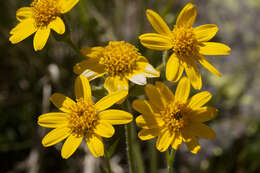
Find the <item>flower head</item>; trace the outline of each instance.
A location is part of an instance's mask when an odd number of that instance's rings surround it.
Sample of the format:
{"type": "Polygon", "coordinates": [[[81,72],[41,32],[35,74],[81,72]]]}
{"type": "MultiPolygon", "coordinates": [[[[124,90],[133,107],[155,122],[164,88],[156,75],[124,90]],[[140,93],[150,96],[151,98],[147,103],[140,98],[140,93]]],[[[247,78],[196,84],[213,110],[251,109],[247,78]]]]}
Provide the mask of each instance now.
{"type": "Polygon", "coordinates": [[[224,44],[213,42],[207,42],[212,38],[213,38],[218,30],[217,26],[213,24],[207,24],[193,28],[192,26],[196,18],[197,12],[196,6],[189,3],[183,9],[177,19],[176,25],[174,27],[171,31],[162,18],[155,12],[151,10],[147,10],[146,14],[155,31],[159,33],[149,33],[141,35],[139,38],[142,44],[146,47],[151,49],[160,50],[172,50],[174,53],[170,57],[167,63],[166,68],[166,78],[171,81],[176,82],[180,79],[185,68],[186,73],[188,77],[191,81],[192,86],[196,89],[201,89],[202,85],[201,77],[200,72],[195,62],[199,63],[206,68],[215,75],[219,77],[221,76],[219,72],[215,69],[203,55],[226,55],[230,53],[230,48],[224,44]]]}
{"type": "Polygon", "coordinates": [[[134,109],[143,114],[136,118],[137,125],[143,129],[138,133],[138,137],[142,140],[148,140],[158,136],[156,144],[157,149],[162,152],[166,150],[171,145],[173,149],[177,150],[182,143],[183,140],[192,153],[198,153],[200,149],[200,146],[196,137],[201,137],[207,139],[211,139],[215,138],[215,133],[213,130],[203,123],[214,118],[217,114],[217,109],[207,106],[202,106],[211,99],[211,94],[206,91],[198,93],[189,99],[190,87],[190,82],[188,78],[184,77],[180,81],[177,87],[175,95],[174,95],[167,86],[160,82],[156,82],[156,85],[148,84],[145,89],[148,100],[134,100],[133,105],[134,109]]]}
{"type": "Polygon", "coordinates": [[[24,7],[17,10],[16,15],[17,19],[20,23],[10,31],[11,36],[10,36],[9,40],[14,44],[18,43],[31,35],[35,33],[34,37],[33,44],[35,51],[42,50],[45,45],[49,37],[51,29],[57,33],[62,35],[65,31],[65,26],[63,20],[61,19],[61,15],[69,11],[77,4],[79,0],[34,0],[29,7],[24,7]]]}
{"type": "Polygon", "coordinates": [[[104,155],[104,146],[101,137],[109,138],[113,136],[114,132],[114,129],[112,125],[121,124],[126,124],[132,121],[132,116],[130,113],[120,110],[111,109],[105,110],[110,107],[115,103],[122,99],[127,95],[127,91],[119,91],[104,97],[96,103],[93,102],[91,98],[91,91],[89,83],[86,77],[80,75],[75,82],[75,88],[76,102],[65,96],[61,94],[56,93],[51,96],[51,100],[55,106],[63,112],[57,112],[47,113],[39,116],[38,123],[41,127],[56,128],[50,132],[43,138],[42,143],[44,147],[52,146],[66,138],[67,138],[62,148],[61,153],[62,157],[67,159],[73,154],[81,143],[84,135],[89,149],[95,157],[99,157],[104,155]]]}
{"type": "Polygon", "coordinates": [[[88,77],[89,80],[92,80],[98,77],[102,76],[106,74],[108,76],[105,81],[104,86],[110,93],[120,90],[128,90],[128,80],[129,80],[139,85],[146,85],[146,77],[159,77],[159,72],[153,68],[153,66],[149,64],[148,60],[139,53],[137,48],[130,44],[123,41],[110,41],[108,45],[104,47],[86,47],[82,49],[82,53],[90,58],[82,61],[74,66],[74,72],[77,74],[82,74],[88,77]]]}

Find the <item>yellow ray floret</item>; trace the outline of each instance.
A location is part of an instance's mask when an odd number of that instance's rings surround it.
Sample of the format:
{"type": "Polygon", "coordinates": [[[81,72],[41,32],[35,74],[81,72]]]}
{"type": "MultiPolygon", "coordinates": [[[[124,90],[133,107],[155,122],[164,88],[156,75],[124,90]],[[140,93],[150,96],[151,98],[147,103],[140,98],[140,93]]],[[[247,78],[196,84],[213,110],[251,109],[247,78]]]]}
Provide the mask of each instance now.
{"type": "Polygon", "coordinates": [[[114,104],[125,97],[126,97],[127,93],[126,91],[118,91],[104,97],[96,103],[93,102],[91,98],[91,89],[88,81],[85,76],[79,75],[75,82],[75,89],[76,101],[75,101],[61,94],[57,93],[51,96],[51,100],[56,107],[63,112],[54,112],[41,115],[38,119],[38,124],[41,126],[54,129],[43,138],[42,143],[45,147],[51,146],[67,138],[62,148],[61,153],[62,157],[66,159],[70,157],[76,150],[81,143],[84,137],[91,152],[95,157],[100,157],[104,155],[104,146],[102,141],[102,137],[108,138],[112,137],[114,133],[114,129],[112,125],[125,124],[131,122],[133,118],[130,113],[120,110],[113,109],[105,110],[114,104]]]}
{"type": "Polygon", "coordinates": [[[128,80],[136,84],[141,85],[146,85],[146,78],[159,77],[160,73],[150,64],[146,58],[141,55],[136,47],[130,44],[123,41],[110,41],[108,45],[104,47],[85,47],[80,51],[89,58],[82,61],[74,66],[74,72],[77,74],[81,74],[87,76],[90,81],[98,77],[102,76],[106,74],[107,76],[105,81],[104,86],[110,93],[120,90],[124,90],[128,91],[128,80]]]}
{"type": "Polygon", "coordinates": [[[180,79],[184,70],[185,70],[188,77],[191,81],[192,86],[196,89],[201,89],[202,85],[201,75],[196,63],[199,63],[219,78],[221,75],[208,61],[203,55],[225,55],[230,54],[230,48],[224,44],[212,42],[207,42],[212,38],[213,38],[218,30],[217,26],[213,24],[207,24],[193,28],[192,25],[193,25],[197,15],[197,10],[195,6],[189,3],[183,9],[177,19],[176,24],[172,31],[160,16],[155,12],[151,10],[146,10],[147,17],[154,29],[158,33],[149,33],[141,35],[139,38],[143,46],[151,49],[158,50],[172,50],[173,52],[168,61],[166,67],[166,78],[171,81],[176,82],[180,79]]]}
{"type": "Polygon", "coordinates": [[[148,140],[157,137],[156,148],[162,152],[168,149],[171,144],[173,149],[177,150],[183,141],[191,152],[195,154],[199,152],[200,148],[197,137],[201,137],[207,139],[215,139],[215,132],[209,127],[203,123],[216,117],[218,110],[212,107],[203,105],[211,99],[211,95],[208,91],[200,92],[189,99],[190,87],[190,80],[184,76],[180,81],[177,87],[175,95],[174,95],[167,86],[160,82],[158,82],[154,85],[148,84],[145,89],[148,100],[135,100],[133,103],[133,108],[142,114],[136,118],[136,124],[143,129],[138,133],[138,137],[142,140],[148,140]]]}
{"type": "Polygon", "coordinates": [[[10,36],[9,40],[14,44],[18,43],[22,41],[34,33],[35,33],[33,41],[33,44],[35,51],[42,50],[45,45],[49,37],[51,29],[57,33],[62,35],[65,31],[65,26],[61,16],[69,11],[77,4],[79,0],[34,0],[29,7],[24,7],[17,10],[16,15],[17,19],[20,23],[10,31],[11,36],[10,36]]]}

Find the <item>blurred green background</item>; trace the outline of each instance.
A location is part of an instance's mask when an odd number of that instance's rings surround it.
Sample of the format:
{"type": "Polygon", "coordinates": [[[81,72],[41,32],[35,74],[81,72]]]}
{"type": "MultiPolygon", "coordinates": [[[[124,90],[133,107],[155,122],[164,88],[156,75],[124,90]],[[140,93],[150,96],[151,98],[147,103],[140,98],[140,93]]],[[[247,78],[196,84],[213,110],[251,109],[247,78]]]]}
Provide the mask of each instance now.
{"type": "MultiPolygon", "coordinates": [[[[124,40],[136,45],[154,66],[158,66],[162,56],[162,52],[148,50],[140,45],[137,38],[141,33],[154,32],[145,15],[145,10],[149,8],[159,12],[172,28],[178,14],[187,2],[192,2],[198,6],[198,15],[195,25],[213,23],[218,25],[219,31],[213,41],[218,41],[229,45],[232,50],[230,56],[208,56],[209,61],[222,72],[222,78],[217,78],[202,68],[203,82],[203,90],[209,90],[213,95],[213,99],[210,104],[216,106],[219,110],[219,116],[208,124],[218,133],[216,139],[211,141],[199,140],[202,146],[201,152],[195,156],[189,152],[184,145],[177,152],[175,163],[175,172],[186,173],[200,172],[223,173],[233,172],[242,173],[255,173],[260,172],[260,57],[260,0],[196,0],[192,1],[184,0],[80,0],[79,4],[69,13],[65,15],[65,19],[71,30],[71,38],[78,47],[89,46],[106,45],[109,40],[124,40]]],[[[37,117],[43,113],[57,110],[49,103],[49,96],[55,92],[63,93],[73,98],[73,83],[76,76],[72,71],[74,63],[81,61],[68,45],[56,41],[52,36],[43,50],[39,52],[34,52],[32,42],[32,36],[18,44],[12,45],[9,41],[9,32],[17,23],[14,12],[19,8],[30,5],[31,1],[14,0],[0,0],[0,46],[1,50],[0,73],[0,172],[15,173],[25,172],[32,173],[58,172],[71,173],[100,173],[100,167],[104,166],[104,159],[95,159],[89,152],[84,144],[67,160],[62,159],[60,155],[61,144],[47,148],[42,147],[41,140],[48,130],[37,125],[37,117]]],[[[166,162],[164,158],[164,153],[160,153],[155,150],[153,142],[142,142],[138,140],[140,150],[145,164],[145,168],[138,168],[139,172],[153,172],[158,167],[158,173],[166,172],[166,162]],[[155,156],[159,159],[155,162],[149,161],[155,156]]],[[[108,146],[119,137],[119,143],[117,149],[111,160],[112,167],[115,173],[122,173],[128,171],[123,128],[118,126],[115,136],[106,142],[108,146]]],[[[93,86],[102,86],[102,78],[92,82],[93,86]]],[[[95,90],[94,95],[98,97],[105,95],[103,91],[95,90]]],[[[144,87],[138,86],[133,90],[142,91],[144,87]]]]}

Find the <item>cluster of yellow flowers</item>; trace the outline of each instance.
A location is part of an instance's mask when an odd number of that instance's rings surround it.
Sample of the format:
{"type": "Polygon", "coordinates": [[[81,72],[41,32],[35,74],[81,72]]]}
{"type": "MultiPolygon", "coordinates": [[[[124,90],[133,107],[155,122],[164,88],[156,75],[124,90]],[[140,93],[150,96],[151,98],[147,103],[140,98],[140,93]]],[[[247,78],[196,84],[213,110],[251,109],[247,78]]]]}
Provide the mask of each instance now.
{"type": "MultiPolygon", "coordinates": [[[[132,107],[142,114],[136,118],[136,125],[142,129],[137,136],[142,140],[148,140],[157,137],[156,148],[162,152],[167,150],[171,146],[176,151],[183,141],[192,153],[199,153],[200,145],[197,138],[213,139],[216,134],[212,129],[203,123],[216,117],[218,110],[213,107],[204,106],[213,96],[207,91],[200,92],[189,98],[191,85],[195,89],[200,90],[202,86],[201,74],[197,64],[198,63],[220,78],[220,74],[203,55],[226,55],[230,53],[230,48],[224,44],[208,41],[213,38],[218,30],[217,26],[213,24],[208,24],[196,27],[192,27],[196,18],[197,12],[196,6],[190,3],[183,8],[177,19],[176,24],[172,30],[167,25],[163,19],[155,12],[151,10],[146,10],[146,15],[152,26],[157,33],[147,33],[139,36],[141,44],[150,49],[167,51],[171,53],[166,66],[166,79],[173,82],[179,82],[174,95],[170,89],[162,82],[158,81],[153,85],[147,83],[146,78],[155,78],[160,76],[160,72],[149,63],[146,57],[142,56],[138,49],[131,44],[123,41],[110,41],[106,47],[85,47],[80,50],[85,58],[74,66],[74,72],[79,75],[75,81],[75,101],[59,93],[53,94],[50,99],[55,106],[62,112],[51,112],[39,116],[37,123],[41,126],[54,129],[43,138],[42,143],[45,147],[51,146],[67,138],[62,147],[61,154],[63,158],[69,158],[75,151],[81,143],[84,137],[90,151],[96,157],[104,156],[104,145],[102,141],[102,137],[108,138],[112,137],[115,131],[112,125],[127,124],[133,120],[133,115],[123,110],[107,109],[113,105],[123,103],[128,95],[129,89],[128,80],[138,85],[145,85],[145,93],[149,100],[133,100],[132,107]],[[110,93],[94,104],[89,81],[105,75],[104,88],[110,93]],[[184,69],[188,77],[182,77],[184,69]]],[[[10,31],[10,41],[14,44],[23,40],[35,32],[33,43],[35,51],[42,50],[48,39],[51,29],[60,34],[65,33],[65,25],[62,19],[62,14],[67,13],[77,4],[79,0],[34,0],[29,7],[20,8],[16,13],[17,19],[20,23],[10,31]]]]}

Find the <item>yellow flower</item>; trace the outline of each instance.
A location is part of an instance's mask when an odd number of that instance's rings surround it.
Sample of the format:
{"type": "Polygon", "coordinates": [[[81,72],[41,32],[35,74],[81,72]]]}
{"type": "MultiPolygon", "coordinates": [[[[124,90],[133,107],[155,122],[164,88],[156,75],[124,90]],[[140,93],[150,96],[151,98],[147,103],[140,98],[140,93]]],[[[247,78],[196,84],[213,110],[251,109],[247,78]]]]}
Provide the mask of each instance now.
{"type": "Polygon", "coordinates": [[[155,12],[151,10],[147,10],[146,14],[155,31],[159,34],[153,33],[142,34],[139,38],[142,44],[146,47],[151,49],[160,50],[173,50],[174,52],[170,57],[167,63],[166,68],[166,78],[171,81],[176,82],[180,79],[185,68],[186,73],[188,77],[191,81],[192,86],[196,89],[201,89],[202,85],[201,77],[200,72],[196,64],[196,62],[200,63],[204,67],[217,76],[220,77],[221,75],[209,62],[203,55],[225,55],[230,54],[230,48],[224,44],[213,42],[207,42],[212,38],[213,38],[218,30],[217,26],[213,24],[207,24],[193,28],[192,26],[196,18],[197,12],[196,6],[189,3],[184,8],[181,12],[177,19],[176,24],[172,32],[162,18],[155,12]]]}
{"type": "Polygon", "coordinates": [[[79,0],[34,0],[29,7],[25,7],[21,8],[16,11],[16,18],[20,23],[10,31],[11,35],[9,39],[13,45],[25,39],[34,33],[35,33],[33,41],[33,44],[35,51],[42,50],[45,45],[49,37],[51,29],[57,33],[62,35],[65,31],[65,26],[63,20],[61,19],[61,15],[69,11],[77,4],[79,0]]]}
{"type": "Polygon", "coordinates": [[[160,73],[156,70],[149,63],[147,59],[139,53],[137,48],[130,44],[123,41],[110,41],[108,45],[104,47],[86,47],[81,50],[83,54],[90,58],[82,61],[74,66],[74,72],[77,74],[81,74],[86,76],[90,80],[92,80],[103,75],[107,74],[108,76],[105,81],[104,86],[110,93],[120,90],[124,90],[128,91],[128,80],[136,84],[141,85],[146,85],[146,77],[150,78],[155,77],[159,77],[160,73]]]}
{"type": "Polygon", "coordinates": [[[88,147],[91,152],[95,157],[99,157],[104,155],[104,146],[101,137],[109,138],[113,136],[114,132],[114,129],[112,125],[120,124],[124,124],[128,123],[132,121],[132,116],[130,113],[120,110],[113,109],[105,110],[110,107],[115,103],[126,96],[128,92],[124,91],[114,92],[114,93],[104,97],[96,103],[94,104],[91,98],[91,89],[88,81],[86,77],[80,75],[75,82],[75,88],[76,102],[65,96],[61,94],[57,93],[53,94],[50,98],[54,105],[63,112],[57,112],[47,113],[39,116],[38,123],[41,127],[56,128],[50,132],[43,138],[42,143],[45,147],[51,146],[67,138],[62,148],[61,152],[61,156],[66,159],[70,157],[75,151],[81,143],[84,136],[86,140],[88,147]]]}
{"type": "Polygon", "coordinates": [[[203,123],[216,117],[218,111],[214,107],[202,106],[211,99],[211,95],[208,91],[201,92],[188,99],[190,91],[190,80],[184,76],[180,81],[177,87],[175,95],[174,95],[167,86],[160,82],[156,82],[156,85],[148,84],[145,89],[148,100],[134,100],[133,105],[134,109],[142,114],[136,118],[136,124],[143,129],[138,133],[138,137],[142,140],[149,140],[158,136],[156,144],[157,149],[162,152],[166,150],[171,145],[173,149],[177,150],[182,143],[183,140],[191,152],[195,154],[199,152],[200,146],[196,137],[201,137],[207,139],[211,139],[215,138],[215,133],[213,130],[203,123]]]}

